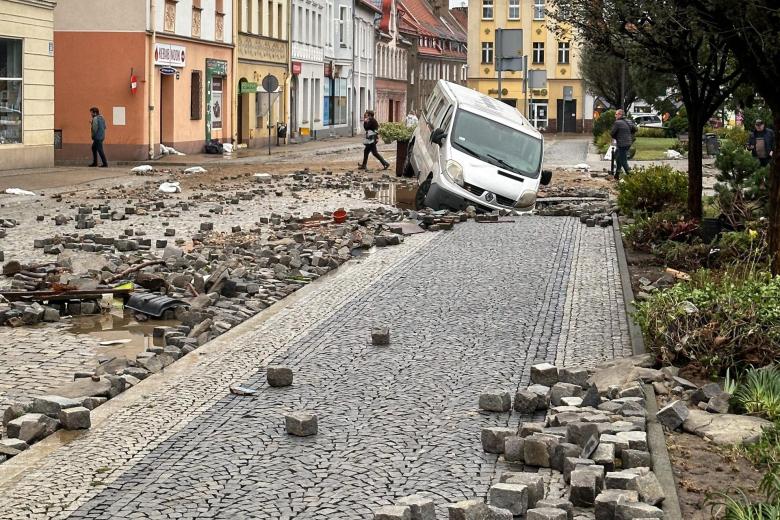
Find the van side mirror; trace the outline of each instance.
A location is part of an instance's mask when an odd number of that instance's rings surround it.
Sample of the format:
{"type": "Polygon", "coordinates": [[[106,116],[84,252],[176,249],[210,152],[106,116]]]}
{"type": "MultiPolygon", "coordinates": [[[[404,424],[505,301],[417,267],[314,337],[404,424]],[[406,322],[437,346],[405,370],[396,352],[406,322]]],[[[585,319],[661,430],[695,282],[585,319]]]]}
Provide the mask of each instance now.
{"type": "Polygon", "coordinates": [[[432,132],[430,139],[431,143],[441,146],[442,142],[447,136],[446,130],[439,128],[432,132]]]}
{"type": "Polygon", "coordinates": [[[553,173],[551,170],[543,170],[541,173],[541,178],[540,183],[546,186],[547,184],[548,186],[551,181],[553,173]]]}

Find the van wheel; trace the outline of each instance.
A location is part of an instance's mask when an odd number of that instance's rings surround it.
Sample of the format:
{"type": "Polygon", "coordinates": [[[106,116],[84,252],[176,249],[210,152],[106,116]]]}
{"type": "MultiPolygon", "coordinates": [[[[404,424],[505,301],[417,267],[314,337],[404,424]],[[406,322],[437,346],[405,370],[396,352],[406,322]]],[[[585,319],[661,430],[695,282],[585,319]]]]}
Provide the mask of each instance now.
{"type": "Polygon", "coordinates": [[[425,200],[432,183],[432,178],[430,177],[420,184],[417,191],[415,195],[415,210],[422,210],[425,206],[425,200]]]}

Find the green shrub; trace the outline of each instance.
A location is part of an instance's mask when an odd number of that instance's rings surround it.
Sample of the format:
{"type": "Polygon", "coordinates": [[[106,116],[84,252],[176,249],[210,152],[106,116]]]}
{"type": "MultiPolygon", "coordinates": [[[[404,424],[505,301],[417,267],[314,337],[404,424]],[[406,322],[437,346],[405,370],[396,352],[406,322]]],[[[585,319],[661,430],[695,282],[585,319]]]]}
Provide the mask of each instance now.
{"type": "Polygon", "coordinates": [[[666,133],[663,128],[643,127],[639,127],[637,130],[636,137],[657,138],[662,138],[666,137],[666,133]]]}
{"type": "Polygon", "coordinates": [[[649,300],[637,304],[636,319],[643,332],[648,349],[668,363],[694,362],[716,373],[722,373],[727,367],[752,365],[763,366],[773,363],[780,358],[780,278],[753,271],[749,273],[700,271],[692,275],[692,280],[653,294],[649,300]]]}
{"type": "Polygon", "coordinates": [[[772,365],[762,368],[750,368],[743,375],[739,382],[734,398],[740,408],[750,415],[756,415],[772,420],[780,419],[780,367],[772,365]]]}
{"type": "Polygon", "coordinates": [[[689,127],[687,115],[687,110],[683,106],[675,116],[670,119],[665,126],[666,132],[668,137],[677,137],[681,133],[687,132],[689,127]]]}
{"type": "Polygon", "coordinates": [[[609,129],[596,138],[595,143],[599,151],[599,153],[604,154],[607,150],[611,144],[612,138],[609,129]]]}
{"type": "Polygon", "coordinates": [[[727,232],[722,233],[717,244],[718,254],[718,263],[721,265],[734,264],[746,265],[744,266],[755,265],[761,267],[768,265],[769,259],[766,229],[762,227],[756,227],[756,229],[748,229],[743,231],[727,232]]]}
{"type": "Polygon", "coordinates": [[[694,238],[693,243],[683,242],[678,242],[669,240],[661,242],[653,247],[653,252],[662,259],[667,266],[677,269],[687,271],[697,270],[701,268],[709,266],[712,250],[710,245],[702,243],[700,240],[694,238]]]}
{"type": "Polygon", "coordinates": [[[761,167],[757,159],[752,156],[745,148],[732,141],[728,141],[723,143],[715,163],[719,171],[715,188],[717,195],[716,202],[721,213],[733,227],[741,227],[747,222],[766,214],[768,210],[768,167],[761,167]]]}
{"type": "Polygon", "coordinates": [[[646,168],[635,168],[631,174],[623,177],[618,185],[618,206],[623,213],[628,215],[638,213],[654,213],[666,208],[674,208],[685,205],[687,198],[688,182],[687,175],[674,169],[667,165],[653,165],[646,168]]]}
{"type": "Polygon", "coordinates": [[[739,126],[737,127],[723,127],[714,130],[714,133],[722,140],[731,142],[741,147],[745,147],[748,140],[749,134],[743,127],[739,126]]]}
{"type": "Polygon", "coordinates": [[[387,144],[396,141],[408,142],[411,138],[414,132],[416,127],[408,127],[402,123],[387,122],[381,124],[378,132],[381,139],[387,144]]]}
{"type": "Polygon", "coordinates": [[[767,127],[773,128],[774,122],[772,111],[767,107],[762,105],[758,105],[744,109],[743,114],[744,117],[743,122],[744,127],[748,133],[754,129],[756,119],[761,119],[765,122],[767,127]]]}
{"type": "Polygon", "coordinates": [[[615,110],[609,110],[602,113],[598,119],[594,120],[593,127],[593,131],[594,141],[600,137],[605,131],[608,132],[610,131],[615,121],[615,110]]]}

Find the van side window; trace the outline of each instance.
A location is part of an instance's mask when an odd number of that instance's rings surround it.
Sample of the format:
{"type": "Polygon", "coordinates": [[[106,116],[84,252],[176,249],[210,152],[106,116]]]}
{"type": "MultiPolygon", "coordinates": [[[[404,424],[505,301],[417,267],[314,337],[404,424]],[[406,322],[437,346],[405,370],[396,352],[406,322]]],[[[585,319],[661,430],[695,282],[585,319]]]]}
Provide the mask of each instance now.
{"type": "Polygon", "coordinates": [[[438,125],[438,127],[446,130],[449,126],[453,116],[454,112],[454,105],[449,105],[448,109],[444,115],[441,121],[438,125]]]}
{"type": "Polygon", "coordinates": [[[429,98],[424,110],[424,115],[426,120],[430,122],[434,109],[437,105],[437,102],[441,99],[437,92],[434,92],[429,98]]]}
{"type": "Polygon", "coordinates": [[[446,109],[449,104],[447,99],[443,98],[439,100],[439,101],[434,111],[430,113],[429,121],[431,126],[436,127],[436,125],[441,119],[446,109]]]}

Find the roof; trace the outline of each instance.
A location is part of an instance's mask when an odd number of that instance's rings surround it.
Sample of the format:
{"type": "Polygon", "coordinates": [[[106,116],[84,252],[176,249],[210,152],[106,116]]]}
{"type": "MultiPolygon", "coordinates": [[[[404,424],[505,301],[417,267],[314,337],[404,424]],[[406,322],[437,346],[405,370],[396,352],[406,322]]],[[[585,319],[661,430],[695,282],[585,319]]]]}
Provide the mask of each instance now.
{"type": "MultiPolygon", "coordinates": [[[[447,8],[441,7],[437,11],[428,0],[398,0],[399,20],[398,25],[400,33],[412,36],[413,40],[418,42],[417,51],[421,56],[439,58],[451,58],[466,61],[465,46],[467,42],[467,31],[447,8]],[[451,49],[435,40],[459,42],[456,49],[451,49]]],[[[436,4],[440,5],[449,0],[431,0],[436,4]]]]}
{"type": "Polygon", "coordinates": [[[458,104],[458,106],[476,114],[493,116],[498,122],[522,131],[527,134],[540,139],[542,138],[540,132],[514,107],[469,88],[439,79],[439,84],[453,96],[458,104]]]}
{"type": "Polygon", "coordinates": [[[468,12],[467,8],[459,7],[450,9],[450,12],[453,17],[459,24],[463,30],[463,31],[467,33],[468,23],[468,12]]]}
{"type": "Polygon", "coordinates": [[[381,1],[375,0],[356,0],[356,4],[366,7],[371,10],[378,13],[382,13],[381,5],[381,1]]]}

